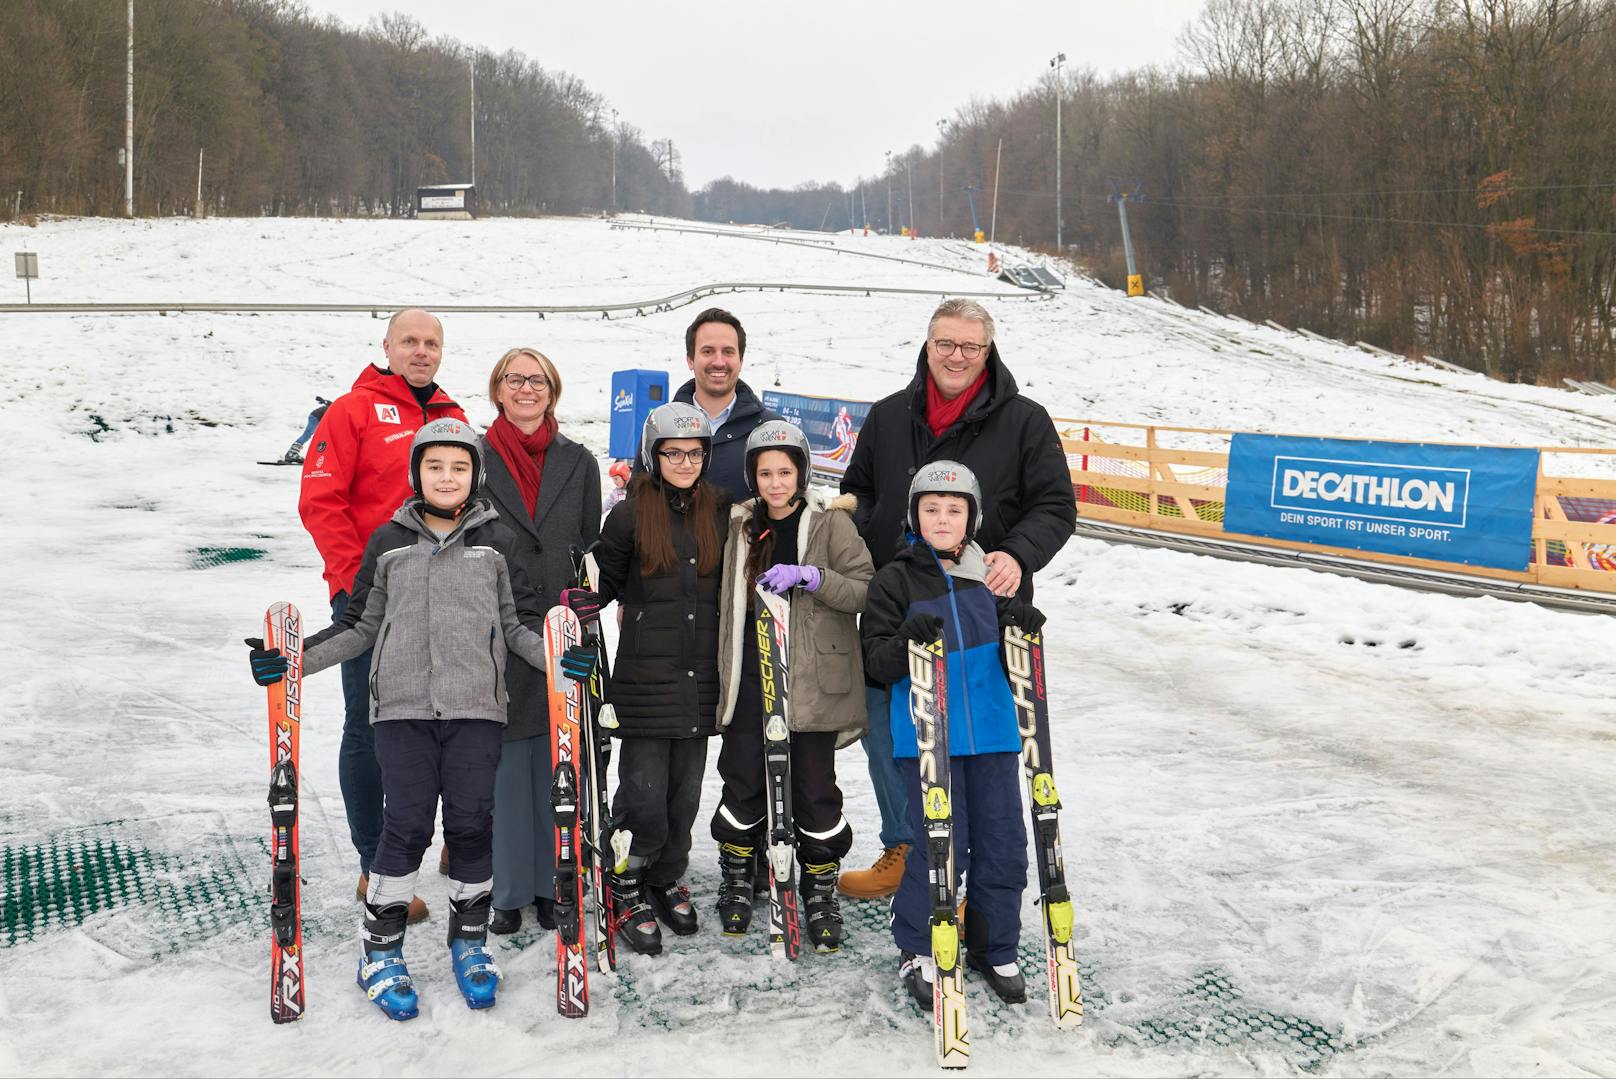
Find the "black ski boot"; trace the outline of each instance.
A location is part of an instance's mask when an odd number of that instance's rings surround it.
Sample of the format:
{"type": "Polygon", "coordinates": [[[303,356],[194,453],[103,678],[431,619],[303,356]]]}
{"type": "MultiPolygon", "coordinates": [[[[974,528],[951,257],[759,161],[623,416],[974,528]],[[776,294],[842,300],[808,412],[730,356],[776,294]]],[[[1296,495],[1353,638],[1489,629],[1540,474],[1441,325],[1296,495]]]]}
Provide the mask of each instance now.
{"type": "Polygon", "coordinates": [[[808,936],[816,951],[823,953],[833,953],[838,951],[842,942],[844,926],[836,885],[840,864],[838,860],[819,863],[804,863],[800,877],[799,890],[807,920],[808,936]]]}
{"type": "Polygon", "coordinates": [[[967,965],[981,974],[994,993],[1004,1002],[1010,1004],[1021,1004],[1026,1002],[1026,986],[1025,979],[1018,967],[1008,974],[997,971],[987,960],[984,954],[973,950],[967,950],[967,965]]]}
{"type": "Polygon", "coordinates": [[[717,905],[722,931],[727,936],[739,937],[745,935],[750,925],[755,899],[755,872],[754,847],[723,843],[719,849],[719,865],[721,877],[717,905]]]}
{"type": "Polygon", "coordinates": [[[920,956],[901,950],[900,956],[899,979],[912,998],[920,1007],[923,1013],[930,1017],[934,1008],[934,998],[933,981],[934,973],[931,956],[920,956]]]}
{"type": "Polygon", "coordinates": [[[612,927],[622,940],[636,953],[648,955],[659,955],[662,950],[662,936],[654,912],[645,897],[643,875],[645,859],[631,858],[624,873],[614,873],[612,883],[612,927]]]}
{"type": "Polygon", "coordinates": [[[676,882],[665,885],[647,885],[647,894],[652,908],[657,918],[677,936],[690,936],[698,931],[698,917],[688,889],[684,884],[676,882]]]}

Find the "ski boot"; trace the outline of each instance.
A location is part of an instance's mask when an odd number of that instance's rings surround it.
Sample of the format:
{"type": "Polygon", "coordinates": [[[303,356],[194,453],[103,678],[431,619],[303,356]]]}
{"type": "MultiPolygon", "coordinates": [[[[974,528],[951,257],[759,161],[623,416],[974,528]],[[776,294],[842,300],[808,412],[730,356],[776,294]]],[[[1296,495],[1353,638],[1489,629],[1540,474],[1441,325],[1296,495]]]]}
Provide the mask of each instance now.
{"type": "Polygon", "coordinates": [[[643,875],[646,859],[639,857],[631,857],[624,872],[612,874],[612,927],[622,940],[635,952],[646,955],[659,955],[662,950],[661,931],[654,912],[646,899],[643,875]]]}
{"type": "Polygon", "coordinates": [[[755,897],[756,864],[754,858],[754,848],[724,842],[719,849],[719,865],[721,877],[717,905],[722,931],[727,936],[738,937],[746,935],[752,916],[755,897]]]}
{"type": "Polygon", "coordinates": [[[285,452],[281,459],[282,463],[289,464],[294,464],[303,463],[304,456],[301,444],[294,442],[285,452]]]}
{"type": "Polygon", "coordinates": [[[822,863],[804,863],[800,877],[799,892],[806,914],[809,939],[817,952],[829,954],[838,951],[842,942],[844,925],[836,885],[840,862],[833,860],[822,863]]]}
{"type": "Polygon", "coordinates": [[[698,917],[688,887],[676,882],[668,885],[647,885],[647,897],[658,920],[665,924],[677,936],[690,936],[698,931],[698,917]]]}
{"type": "Polygon", "coordinates": [[[974,950],[967,950],[967,965],[981,974],[988,985],[1001,1000],[1008,1004],[1022,1004],[1026,1002],[1026,983],[1017,963],[993,965],[988,962],[984,954],[974,950]]]}
{"type": "Polygon", "coordinates": [[[485,892],[466,900],[450,900],[451,910],[448,929],[448,943],[451,953],[456,982],[469,1008],[482,1009],[495,1006],[500,973],[486,944],[492,896],[485,892]]]}
{"type": "Polygon", "coordinates": [[[930,1016],[934,1007],[934,985],[935,971],[933,959],[929,955],[921,956],[901,950],[899,973],[900,982],[926,1015],[930,1016]]]}
{"type": "Polygon", "coordinates": [[[402,1021],[415,1018],[419,1012],[418,998],[402,955],[408,908],[406,904],[398,903],[379,908],[366,902],[363,934],[363,952],[357,974],[357,984],[391,1020],[402,1021]]]}

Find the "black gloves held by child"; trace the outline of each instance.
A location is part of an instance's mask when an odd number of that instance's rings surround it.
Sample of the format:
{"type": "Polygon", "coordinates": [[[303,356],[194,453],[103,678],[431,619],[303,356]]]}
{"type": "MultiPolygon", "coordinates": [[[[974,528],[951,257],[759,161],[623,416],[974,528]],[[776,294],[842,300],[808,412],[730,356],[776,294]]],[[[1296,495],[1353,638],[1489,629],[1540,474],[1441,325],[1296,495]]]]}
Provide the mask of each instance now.
{"type": "Polygon", "coordinates": [[[262,638],[248,638],[243,641],[251,649],[250,664],[254,681],[261,686],[271,686],[281,681],[288,667],[288,659],[277,649],[266,649],[262,638]]]}
{"type": "Polygon", "coordinates": [[[898,635],[904,639],[924,644],[938,640],[942,636],[943,620],[937,615],[924,612],[917,612],[908,616],[898,627],[898,635]]]}
{"type": "Polygon", "coordinates": [[[1047,620],[1045,614],[1028,602],[1013,598],[1000,602],[999,609],[999,624],[1001,629],[1007,626],[1016,626],[1028,632],[1034,632],[1042,628],[1047,620]]]}

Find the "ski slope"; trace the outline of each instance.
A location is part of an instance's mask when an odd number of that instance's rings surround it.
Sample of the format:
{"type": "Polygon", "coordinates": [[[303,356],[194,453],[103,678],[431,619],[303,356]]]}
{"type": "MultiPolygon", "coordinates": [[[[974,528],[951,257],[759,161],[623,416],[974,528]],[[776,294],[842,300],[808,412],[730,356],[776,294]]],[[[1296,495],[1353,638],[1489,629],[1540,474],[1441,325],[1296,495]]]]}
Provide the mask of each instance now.
{"type": "MultiPolygon", "coordinates": [[[[758,933],[741,943],[718,936],[711,907],[718,874],[705,826],[719,791],[710,773],[689,877],[705,918],[701,934],[594,983],[595,1013],[580,1023],[555,1016],[552,938],[529,928],[494,944],[507,976],[497,1009],[473,1015],[458,1001],[443,944],[445,902],[431,852],[421,886],[434,915],[406,944],[424,1003],[420,1020],[389,1025],[354,987],[357,873],[335,776],[342,694],[334,673],[306,685],[303,834],[309,1015],[292,1028],[267,1021],[265,717],[240,646],[274,599],[292,599],[318,627],[328,613],[317,557],[296,516],[297,470],[258,467],[296,436],[316,393],[334,397],[379,350],[383,324],[362,315],[3,315],[0,392],[13,485],[0,745],[0,1074],[733,1074],[769,1071],[907,1075],[933,1072],[928,1025],[899,990],[881,905],[848,903],[850,942],[839,956],[772,963],[758,933]]],[[[1038,577],[1039,604],[1049,612],[1055,750],[1089,1015],[1079,1032],[1056,1032],[1043,1012],[1041,972],[1028,969],[1033,1004],[1009,1010],[972,979],[973,1071],[984,1074],[1616,1073],[1616,937],[1610,867],[1616,854],[1616,628],[1606,619],[1076,539],[1038,577]]],[[[464,303],[620,302],[728,279],[991,290],[1002,355],[1024,389],[1059,416],[1241,429],[1512,444],[1616,445],[1616,402],[1444,372],[1072,281],[1051,299],[1029,299],[976,273],[987,254],[971,243],[841,235],[833,244],[773,244],[761,229],[721,235],[617,229],[595,220],[400,222],[233,220],[0,225],[6,246],[40,252],[37,301],[464,303]]],[[[747,324],[750,385],[875,398],[909,379],[933,300],[769,292],[722,298],[747,324]]],[[[439,382],[484,423],[488,368],[508,346],[533,344],[559,364],[563,429],[604,455],[611,369],[665,366],[681,382],[687,308],[635,318],[451,316],[439,382]]],[[[874,800],[856,747],[838,758],[859,864],[876,854],[874,800]]],[[[1035,943],[1036,912],[1028,900],[1023,944],[1035,943]]]]}

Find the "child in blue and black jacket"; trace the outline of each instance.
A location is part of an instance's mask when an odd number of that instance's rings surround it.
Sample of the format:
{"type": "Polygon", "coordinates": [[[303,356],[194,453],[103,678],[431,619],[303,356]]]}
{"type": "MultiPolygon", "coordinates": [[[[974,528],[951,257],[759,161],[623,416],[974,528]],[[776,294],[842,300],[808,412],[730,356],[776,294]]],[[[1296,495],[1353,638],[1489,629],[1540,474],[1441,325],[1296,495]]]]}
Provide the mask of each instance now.
{"type": "MultiPolygon", "coordinates": [[[[921,467],[909,489],[906,547],[871,579],[861,632],[866,672],[872,681],[891,686],[889,721],[897,765],[911,787],[909,810],[913,835],[925,836],[915,721],[910,711],[908,643],[944,640],[947,653],[947,709],[956,877],[969,871],[969,900],[966,910],[967,961],[1002,999],[1014,1004],[1025,1001],[1025,984],[1016,962],[1022,896],[1028,881],[1027,834],[1021,804],[1020,736],[1014,701],[999,649],[1002,626],[1013,623],[1030,630],[1042,625],[1043,615],[1021,600],[994,596],[986,586],[983,550],[972,540],[979,524],[981,497],[975,476],[962,464],[941,460],[921,467]]],[[[924,842],[909,854],[892,907],[892,930],[901,953],[900,979],[928,1014],[933,1001],[928,860],[924,842]]]]}

